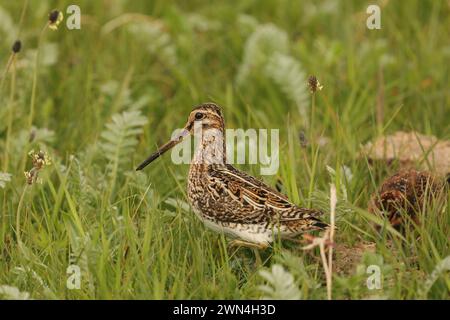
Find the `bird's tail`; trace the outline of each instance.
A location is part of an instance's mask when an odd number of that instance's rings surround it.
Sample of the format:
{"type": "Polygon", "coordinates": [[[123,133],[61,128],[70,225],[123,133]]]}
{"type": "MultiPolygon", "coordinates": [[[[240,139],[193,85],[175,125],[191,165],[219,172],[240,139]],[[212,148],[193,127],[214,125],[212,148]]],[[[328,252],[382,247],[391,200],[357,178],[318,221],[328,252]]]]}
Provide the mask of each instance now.
{"type": "Polygon", "coordinates": [[[327,223],[318,218],[324,215],[324,212],[320,210],[316,210],[312,209],[310,210],[314,211],[309,214],[310,226],[317,230],[325,230],[325,229],[330,227],[330,224],[327,223]]]}
{"type": "Polygon", "coordinates": [[[329,224],[324,222],[317,218],[311,218],[312,222],[311,225],[316,228],[320,230],[324,230],[330,226],[329,224]]]}

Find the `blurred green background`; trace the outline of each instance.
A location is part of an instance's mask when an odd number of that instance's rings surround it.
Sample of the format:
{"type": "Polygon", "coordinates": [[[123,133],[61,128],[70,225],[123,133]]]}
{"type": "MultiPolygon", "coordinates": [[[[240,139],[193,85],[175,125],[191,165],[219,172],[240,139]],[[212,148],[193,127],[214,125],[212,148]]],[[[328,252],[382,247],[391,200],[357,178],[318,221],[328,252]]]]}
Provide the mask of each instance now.
{"type": "MultiPolygon", "coordinates": [[[[278,262],[292,273],[302,298],[326,298],[319,262],[302,251],[277,247],[266,255],[265,266],[254,266],[251,251],[227,252],[224,237],[206,231],[187,207],[185,192],[187,165],[175,166],[167,156],[151,165],[144,173],[136,174],[133,168],[184,123],[193,106],[210,100],[222,106],[228,128],[280,128],[280,170],[276,176],[263,177],[271,185],[277,184],[296,204],[327,208],[329,182],[335,182],[342,197],[340,240],[350,245],[361,240],[380,241],[380,249],[364,258],[384,262],[392,283],[375,296],[385,298],[415,298],[427,275],[448,252],[448,209],[442,225],[428,226],[426,244],[414,240],[412,251],[398,243],[399,255],[391,255],[385,239],[377,239],[366,218],[352,207],[364,211],[369,197],[386,173],[394,172],[395,166],[372,172],[365,161],[358,158],[360,145],[376,137],[399,130],[420,132],[444,139],[450,139],[450,42],[450,6],[448,1],[250,1],[29,1],[21,25],[20,18],[26,1],[0,1],[0,63],[5,71],[14,41],[19,37],[23,48],[2,78],[0,97],[0,171],[5,173],[1,190],[0,284],[15,286],[37,298],[261,298],[259,269],[278,262]],[[81,30],[68,30],[64,20],[56,31],[45,28],[50,10],[59,9],[65,14],[70,3],[81,7],[81,30]],[[31,168],[28,151],[45,149],[54,163],[40,172],[41,184],[27,186],[22,172],[31,168]],[[71,260],[83,266],[82,289],[66,289],[66,269],[71,260]],[[368,4],[378,4],[381,9],[381,30],[369,30],[366,26],[368,4]],[[313,102],[306,84],[309,75],[315,75],[323,86],[313,102]],[[350,182],[339,170],[344,164],[353,174],[350,182]],[[302,148],[299,135],[306,137],[308,146],[302,148]],[[326,165],[337,170],[334,176],[328,173],[326,165]]],[[[340,276],[333,290],[336,298],[364,298],[374,294],[364,289],[364,272],[340,276]]],[[[428,292],[432,298],[448,298],[450,280],[446,275],[428,292]]],[[[240,166],[257,176],[258,166],[240,166]]]]}

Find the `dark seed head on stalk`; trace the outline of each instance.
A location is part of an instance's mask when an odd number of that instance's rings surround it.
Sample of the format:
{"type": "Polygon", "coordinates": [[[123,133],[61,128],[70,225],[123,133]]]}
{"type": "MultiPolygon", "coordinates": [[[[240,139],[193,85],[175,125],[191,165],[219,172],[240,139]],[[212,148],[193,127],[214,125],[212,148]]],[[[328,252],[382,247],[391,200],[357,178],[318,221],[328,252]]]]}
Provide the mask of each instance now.
{"type": "Polygon", "coordinates": [[[12,47],[12,51],[15,53],[19,53],[21,49],[21,42],[20,40],[16,40],[13,45],[12,47]]]}
{"type": "Polygon", "coordinates": [[[50,157],[46,153],[42,151],[36,152],[32,149],[29,153],[29,155],[32,159],[32,167],[29,171],[25,171],[24,173],[26,180],[29,185],[31,185],[38,181],[39,172],[46,166],[47,166],[51,165],[51,161],[50,157]]]}
{"type": "Polygon", "coordinates": [[[305,134],[305,131],[301,130],[300,130],[298,135],[300,142],[300,144],[302,148],[306,148],[308,145],[308,140],[305,134]]]}
{"type": "Polygon", "coordinates": [[[49,13],[49,21],[51,24],[55,24],[57,22],[60,12],[58,10],[54,10],[49,13]]]}
{"type": "Polygon", "coordinates": [[[36,130],[34,129],[32,129],[29,136],[29,143],[33,142],[36,136],[36,130]]]}
{"type": "Polygon", "coordinates": [[[58,25],[63,21],[63,14],[62,12],[57,10],[54,10],[49,13],[49,20],[48,25],[51,30],[56,30],[58,29],[58,25]]]}
{"type": "Polygon", "coordinates": [[[308,86],[311,92],[311,93],[315,93],[316,91],[321,90],[323,86],[320,84],[316,76],[312,75],[308,78],[308,86]]]}

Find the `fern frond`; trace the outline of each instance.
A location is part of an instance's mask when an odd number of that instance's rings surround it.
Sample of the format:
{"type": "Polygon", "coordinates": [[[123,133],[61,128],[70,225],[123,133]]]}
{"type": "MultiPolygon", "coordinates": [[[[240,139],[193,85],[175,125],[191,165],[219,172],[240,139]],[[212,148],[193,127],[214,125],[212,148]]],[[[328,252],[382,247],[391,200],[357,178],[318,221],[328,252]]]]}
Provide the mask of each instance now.
{"type": "Polygon", "coordinates": [[[83,163],[91,163],[87,161],[82,162],[75,156],[71,156],[71,163],[68,182],[72,195],[78,199],[78,204],[85,210],[94,209],[97,202],[100,190],[104,189],[104,185],[96,181],[97,175],[90,175],[88,170],[93,170],[93,164],[87,165],[83,165],[83,163]]]}
{"type": "Polygon", "coordinates": [[[11,177],[12,175],[8,173],[4,172],[0,172],[0,188],[5,188],[6,184],[6,183],[11,181],[11,177]]]}
{"type": "Polygon", "coordinates": [[[108,173],[114,180],[121,165],[122,165],[130,160],[130,154],[132,154],[138,142],[136,136],[143,133],[143,127],[147,122],[147,118],[142,115],[140,111],[134,111],[126,111],[119,114],[114,114],[111,121],[106,125],[106,129],[101,134],[101,139],[100,148],[103,153],[105,158],[109,161],[107,167],[108,173]]]}
{"type": "Polygon", "coordinates": [[[246,42],[244,50],[243,60],[239,68],[236,79],[236,83],[239,85],[243,84],[250,74],[252,70],[263,66],[274,53],[287,53],[288,49],[288,37],[285,31],[278,28],[272,24],[259,25],[249,37],[246,42]]]}
{"type": "Polygon", "coordinates": [[[440,276],[446,272],[450,271],[450,256],[447,256],[447,257],[440,261],[435,267],[433,271],[427,278],[425,282],[421,288],[420,287],[418,296],[422,298],[423,299],[427,299],[428,294],[433,285],[437,280],[440,276]]]}
{"type": "Polygon", "coordinates": [[[91,237],[88,233],[82,234],[71,224],[67,224],[67,228],[68,232],[70,248],[69,255],[69,263],[74,264],[80,267],[84,274],[89,286],[89,290],[94,291],[93,285],[94,286],[91,272],[90,271],[89,265],[92,261],[96,261],[100,253],[99,249],[93,246],[91,237]]]}
{"type": "Polygon", "coordinates": [[[55,132],[52,130],[45,128],[38,128],[33,126],[31,130],[31,133],[29,138],[30,142],[32,142],[42,144],[53,144],[55,140],[55,132]]]}
{"type": "Polygon", "coordinates": [[[296,280],[297,279],[301,283],[300,287],[305,286],[310,289],[314,290],[321,287],[320,281],[314,277],[315,269],[316,268],[310,265],[306,265],[302,257],[296,255],[289,251],[285,251],[275,258],[278,263],[282,265],[289,270],[296,280]]]}
{"type": "Polygon", "coordinates": [[[217,31],[221,29],[222,27],[221,23],[219,21],[210,19],[206,16],[196,13],[191,13],[187,15],[187,20],[188,24],[192,29],[200,32],[217,31]]]}
{"type": "Polygon", "coordinates": [[[156,55],[167,63],[171,65],[177,65],[177,59],[176,48],[172,40],[171,35],[167,31],[162,23],[158,21],[154,21],[152,22],[147,22],[135,23],[131,24],[128,28],[129,32],[135,36],[141,42],[146,44],[146,49],[152,54],[156,55]]]}
{"type": "Polygon", "coordinates": [[[239,27],[239,31],[244,34],[246,35],[252,32],[258,27],[259,23],[257,19],[253,16],[246,14],[239,14],[237,18],[237,23],[239,27]]]}
{"type": "Polygon", "coordinates": [[[268,62],[265,69],[267,76],[271,78],[275,83],[279,85],[281,89],[287,96],[291,100],[296,104],[302,119],[306,120],[308,115],[309,97],[310,96],[307,89],[307,77],[301,65],[297,60],[290,56],[282,53],[277,53],[272,55],[268,62]]]}
{"type": "MultiPolygon", "coordinates": [[[[36,271],[29,267],[23,266],[18,266],[12,269],[12,273],[16,274],[19,278],[27,278],[27,283],[33,282],[36,285],[41,288],[44,295],[50,299],[56,299],[55,293],[51,290],[46,282],[36,271]]],[[[19,295],[26,295],[21,299],[28,300],[30,295],[26,292],[23,292],[19,295]]]]}
{"type": "Polygon", "coordinates": [[[29,293],[24,291],[25,292],[21,292],[17,287],[6,285],[0,285],[0,298],[8,300],[27,300],[31,299],[29,293]]]}
{"type": "Polygon", "coordinates": [[[265,270],[261,270],[259,273],[262,278],[264,278],[267,283],[264,285],[259,286],[259,288],[265,295],[262,299],[291,300],[296,300],[301,299],[301,293],[295,283],[294,278],[291,273],[287,271],[279,264],[272,265],[271,271],[265,270]]]}
{"type": "MultiPolygon", "coordinates": [[[[41,45],[39,49],[39,66],[44,68],[45,67],[49,67],[55,65],[58,61],[60,54],[60,52],[58,44],[53,42],[46,42],[41,45]]],[[[35,49],[30,49],[24,52],[24,56],[18,61],[17,66],[18,69],[30,69],[34,68],[37,52],[37,48],[33,48],[35,49]]]]}

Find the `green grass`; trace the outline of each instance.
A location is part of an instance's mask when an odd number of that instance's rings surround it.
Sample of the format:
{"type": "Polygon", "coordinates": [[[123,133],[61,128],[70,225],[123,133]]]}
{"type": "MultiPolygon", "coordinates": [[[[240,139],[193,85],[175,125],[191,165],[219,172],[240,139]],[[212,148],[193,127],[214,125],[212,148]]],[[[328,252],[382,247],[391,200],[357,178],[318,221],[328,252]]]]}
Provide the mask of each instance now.
{"type": "MultiPolygon", "coordinates": [[[[266,282],[259,271],[280,263],[293,277],[293,289],[304,299],[326,299],[325,279],[317,250],[306,253],[293,243],[275,243],[273,248],[261,253],[265,265],[256,265],[252,250],[227,251],[227,238],[206,230],[186,205],[187,165],[173,165],[168,155],[152,164],[142,173],[136,173],[133,168],[184,123],[193,106],[209,100],[222,105],[228,128],[280,128],[280,168],[277,175],[262,178],[273,186],[280,179],[284,191],[296,204],[327,209],[329,184],[336,183],[339,195],[336,242],[350,247],[363,240],[377,242],[376,253],[366,253],[356,270],[334,277],[332,298],[449,299],[450,274],[443,272],[428,290],[423,289],[428,276],[449,253],[450,211],[448,204],[442,212],[433,208],[424,210],[423,224],[388,244],[391,233],[379,237],[366,210],[369,196],[386,176],[397,169],[381,164],[375,169],[357,157],[360,145],[380,135],[410,129],[444,139],[450,139],[449,42],[450,10],[447,1],[383,1],[380,30],[367,30],[365,9],[373,2],[349,1],[224,1],[216,2],[188,1],[76,1],[85,17],[81,30],[68,30],[63,22],[57,31],[44,30],[39,48],[39,64],[33,57],[48,14],[54,7],[64,11],[71,1],[30,1],[20,29],[21,49],[0,87],[0,171],[12,174],[0,192],[0,285],[14,286],[38,299],[242,299],[263,297],[259,286],[266,282]],[[54,162],[39,173],[40,183],[27,186],[23,171],[31,169],[29,150],[46,150],[54,162]],[[250,48],[245,43],[262,25],[272,23],[287,39],[268,37],[267,45],[250,48]],[[310,73],[317,76],[324,88],[316,95],[313,120],[298,116],[301,108],[311,109],[311,97],[303,81],[310,73]],[[383,277],[383,289],[371,291],[366,288],[366,265],[379,264],[383,277]],[[66,268],[73,262],[81,268],[81,290],[68,290],[66,268]],[[276,53],[298,66],[296,74],[280,69],[266,71],[276,53]],[[377,123],[376,108],[381,86],[384,98],[384,117],[377,123]],[[111,29],[111,20],[128,12],[141,14],[124,17],[126,23],[111,29]],[[345,181],[340,169],[344,164],[353,171],[352,181],[345,181]],[[298,135],[302,129],[310,144],[302,149],[298,135]],[[248,73],[237,85],[236,76],[247,67],[248,73]],[[133,31],[132,24],[146,28],[146,34],[133,31]],[[328,137],[328,144],[319,147],[319,136],[328,137]],[[326,165],[336,169],[336,176],[329,175],[326,165]],[[255,50],[245,62],[245,50],[255,50]]],[[[19,27],[24,1],[2,1],[0,14],[8,14],[12,20],[0,19],[0,66],[6,67],[19,27]]],[[[257,176],[259,172],[257,164],[239,167],[257,176]]]]}

